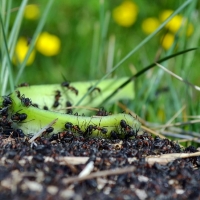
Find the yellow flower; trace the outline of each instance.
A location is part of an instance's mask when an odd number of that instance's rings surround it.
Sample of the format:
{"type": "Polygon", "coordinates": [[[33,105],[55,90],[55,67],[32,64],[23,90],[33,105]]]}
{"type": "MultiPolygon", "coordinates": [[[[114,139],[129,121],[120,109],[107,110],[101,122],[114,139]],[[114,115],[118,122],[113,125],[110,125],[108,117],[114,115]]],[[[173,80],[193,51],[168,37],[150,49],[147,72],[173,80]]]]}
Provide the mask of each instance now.
{"type": "MultiPolygon", "coordinates": [[[[171,32],[176,33],[180,28],[183,23],[183,17],[181,15],[177,15],[175,16],[166,24],[166,28],[168,28],[171,32]]],[[[173,12],[173,10],[166,10],[162,12],[160,18],[162,22],[166,20],[173,12]]]]}
{"type": "MultiPolygon", "coordinates": [[[[13,59],[13,61],[16,65],[19,61],[19,63],[22,63],[27,53],[29,48],[27,38],[23,37],[20,37],[16,45],[15,50],[15,55],[13,59]]],[[[29,57],[27,62],[26,64],[27,66],[32,64],[35,58],[35,50],[33,50],[29,57]]]]}
{"type": "Polygon", "coordinates": [[[113,17],[116,23],[120,25],[125,27],[129,27],[133,25],[136,20],[138,12],[138,9],[135,3],[131,1],[124,1],[124,2],[113,10],[113,17]]]}
{"type": "Polygon", "coordinates": [[[46,56],[53,56],[58,54],[60,50],[61,43],[59,38],[56,36],[48,33],[48,32],[44,32],[40,34],[37,40],[36,47],[37,50],[41,53],[46,56]]]}
{"type": "Polygon", "coordinates": [[[173,34],[171,33],[167,33],[162,40],[162,45],[164,49],[168,50],[172,45],[174,41],[174,37],[175,38],[173,34]]]}
{"type": "Polygon", "coordinates": [[[29,4],[31,5],[27,5],[24,11],[24,17],[30,20],[34,20],[38,19],[40,12],[38,6],[35,4],[29,4]]]}
{"type": "MultiPolygon", "coordinates": [[[[168,28],[171,32],[176,33],[181,27],[182,25],[182,27],[187,25],[187,29],[186,32],[187,36],[189,36],[193,33],[194,29],[192,24],[190,23],[187,24],[187,19],[183,18],[181,15],[177,15],[175,16],[167,23],[166,28],[168,28]]],[[[173,12],[173,10],[166,10],[162,12],[160,16],[161,21],[163,21],[167,19],[173,12]]]]}
{"type": "Polygon", "coordinates": [[[159,20],[156,18],[153,17],[145,19],[142,23],[142,29],[146,34],[150,34],[156,30],[160,24],[159,20]]]}

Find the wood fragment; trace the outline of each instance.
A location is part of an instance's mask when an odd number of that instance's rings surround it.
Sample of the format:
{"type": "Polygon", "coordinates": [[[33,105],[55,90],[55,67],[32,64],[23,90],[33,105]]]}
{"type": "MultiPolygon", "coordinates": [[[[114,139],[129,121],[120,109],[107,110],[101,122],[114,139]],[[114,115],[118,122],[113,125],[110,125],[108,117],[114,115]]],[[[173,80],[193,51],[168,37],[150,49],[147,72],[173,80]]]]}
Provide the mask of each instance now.
{"type": "Polygon", "coordinates": [[[45,131],[46,131],[46,129],[50,127],[54,124],[55,124],[58,119],[57,117],[55,120],[54,120],[46,126],[44,127],[33,136],[28,142],[31,143],[38,137],[42,135],[41,134],[45,131]]]}
{"type": "Polygon", "coordinates": [[[134,166],[129,167],[119,168],[109,170],[105,170],[92,173],[87,176],[82,177],[76,176],[68,178],[64,180],[63,179],[63,183],[68,184],[75,182],[83,181],[86,180],[95,178],[100,177],[116,175],[132,172],[136,169],[134,166]]]}

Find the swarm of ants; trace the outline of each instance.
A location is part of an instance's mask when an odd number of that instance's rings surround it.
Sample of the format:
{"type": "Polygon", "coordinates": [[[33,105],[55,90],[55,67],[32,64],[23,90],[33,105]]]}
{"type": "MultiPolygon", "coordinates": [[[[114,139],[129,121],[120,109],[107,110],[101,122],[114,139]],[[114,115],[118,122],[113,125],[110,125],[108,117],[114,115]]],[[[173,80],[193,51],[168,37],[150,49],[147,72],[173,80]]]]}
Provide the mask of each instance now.
{"type": "MultiPolygon", "coordinates": [[[[194,199],[200,199],[199,189],[200,191],[200,157],[196,157],[184,159],[179,159],[164,165],[156,163],[152,166],[145,162],[144,157],[151,155],[158,155],[170,153],[192,152],[197,152],[197,149],[191,146],[184,149],[180,147],[178,143],[170,141],[169,139],[153,138],[151,134],[141,131],[135,131],[128,125],[124,119],[121,119],[119,126],[120,131],[125,135],[125,139],[121,139],[118,132],[112,131],[110,139],[90,138],[92,131],[99,131],[100,134],[107,134],[106,128],[90,124],[86,127],[85,131],[81,131],[79,125],[66,122],[62,132],[52,134],[49,138],[48,135],[54,131],[53,127],[49,127],[34,141],[35,145],[31,145],[28,142],[31,136],[25,135],[22,130],[17,128],[16,124],[26,122],[27,114],[20,111],[13,113],[9,113],[9,108],[12,104],[12,100],[9,96],[5,96],[0,109],[0,179],[1,181],[0,194],[1,199],[89,199],[194,199]],[[80,179],[79,174],[91,163],[93,163],[93,168],[89,175],[80,179]],[[80,162],[77,164],[64,160],[71,157],[88,158],[87,162],[80,162]],[[127,168],[132,170],[128,172],[119,172],[127,168]]],[[[23,105],[27,107],[31,106],[35,106],[30,99],[18,93],[18,97],[23,105]]],[[[99,116],[106,116],[111,114],[101,107],[95,114],[99,116]]],[[[55,105],[59,104],[60,92],[56,90],[54,101],[55,105]]],[[[74,90],[66,84],[64,87],[74,90]]],[[[71,114],[73,114],[72,110],[66,110],[71,114]]],[[[70,108],[70,102],[66,102],[70,108]]]]}

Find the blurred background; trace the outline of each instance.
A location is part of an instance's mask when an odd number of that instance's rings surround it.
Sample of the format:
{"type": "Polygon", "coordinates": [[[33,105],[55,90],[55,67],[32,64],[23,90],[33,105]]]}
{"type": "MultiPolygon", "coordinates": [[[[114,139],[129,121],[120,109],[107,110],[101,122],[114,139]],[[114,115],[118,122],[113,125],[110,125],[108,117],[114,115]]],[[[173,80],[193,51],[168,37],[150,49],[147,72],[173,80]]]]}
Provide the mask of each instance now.
{"type": "MultiPolygon", "coordinates": [[[[149,34],[153,32],[177,7],[181,5],[183,1],[176,1],[168,0],[148,2],[148,1],[131,0],[127,1],[118,0],[102,1],[91,1],[71,0],[67,1],[59,0],[54,2],[38,42],[35,48],[32,56],[25,71],[26,76],[22,77],[20,81],[26,81],[33,84],[56,83],[62,81],[62,73],[68,80],[73,81],[93,79],[99,79],[149,34]],[[35,72],[35,76],[31,75],[35,72]]],[[[170,26],[163,30],[136,53],[112,75],[129,76],[139,70],[166,54],[166,52],[172,45],[175,39],[175,35],[183,22],[185,13],[182,13],[172,21],[170,26]]],[[[18,57],[18,61],[23,59],[23,50],[26,51],[27,44],[29,43],[40,19],[47,2],[45,1],[30,0],[24,14],[24,18],[20,32],[20,37],[18,41],[18,49],[16,53],[18,57]],[[23,49],[22,45],[26,46],[26,48],[23,49]],[[24,44],[22,39],[26,40],[24,44]]],[[[190,38],[194,32],[195,26],[192,22],[192,19],[198,10],[194,11],[189,17],[185,23],[187,38],[188,42],[184,45],[184,49],[189,42],[190,38]]],[[[22,1],[14,0],[13,11],[11,17],[11,22],[15,20],[15,11],[22,1]]],[[[193,76],[198,75],[192,69],[193,76]]],[[[17,70],[18,62],[14,62],[17,70]]]]}
{"type": "MultiPolygon", "coordinates": [[[[38,36],[38,40],[30,57],[20,82],[27,82],[31,84],[42,84],[59,83],[63,81],[63,77],[70,81],[77,81],[96,80],[101,78],[115,66],[126,55],[154,31],[158,28],[160,24],[185,2],[179,0],[175,1],[171,0],[154,1],[126,0],[100,0],[93,1],[71,0],[67,1],[61,0],[56,0],[53,4],[41,34],[38,36]]],[[[172,77],[161,69],[156,67],[147,72],[143,75],[135,80],[135,98],[134,102],[128,102],[128,107],[144,119],[163,123],[170,119],[177,112],[184,108],[179,116],[174,121],[186,121],[190,120],[190,116],[196,116],[199,112],[199,91],[194,89],[172,77]]],[[[186,49],[199,46],[200,32],[199,1],[194,0],[177,15],[154,37],[144,45],[117,69],[109,77],[121,77],[126,76],[130,77],[152,63],[162,58],[186,49]]],[[[14,72],[17,73],[19,67],[25,56],[30,42],[39,21],[48,1],[30,0],[24,12],[24,18],[15,51],[15,55],[12,60],[14,65],[14,72]]],[[[200,51],[196,50],[171,59],[161,64],[173,72],[195,85],[200,85],[199,70],[199,61],[200,51]]],[[[16,0],[13,2],[10,28],[16,17],[16,10],[22,1],[16,0]]],[[[192,124],[189,128],[198,129],[198,124],[192,124]]]]}

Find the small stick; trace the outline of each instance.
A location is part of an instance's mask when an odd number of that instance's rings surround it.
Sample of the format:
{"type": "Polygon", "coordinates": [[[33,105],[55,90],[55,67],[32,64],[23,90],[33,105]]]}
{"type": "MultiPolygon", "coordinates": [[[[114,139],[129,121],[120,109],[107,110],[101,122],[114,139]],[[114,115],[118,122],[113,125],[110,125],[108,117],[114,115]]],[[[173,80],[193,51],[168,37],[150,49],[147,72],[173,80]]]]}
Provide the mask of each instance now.
{"type": "Polygon", "coordinates": [[[174,73],[163,66],[157,63],[155,64],[166,72],[174,77],[179,80],[190,86],[195,89],[199,91],[200,91],[200,87],[193,84],[179,76],[174,73]]]}
{"type": "Polygon", "coordinates": [[[90,161],[80,173],[78,177],[82,177],[87,176],[90,174],[94,167],[94,162],[92,161],[90,161]]]}
{"type": "Polygon", "coordinates": [[[193,153],[173,153],[165,154],[158,156],[147,156],[145,159],[146,163],[147,161],[149,165],[153,165],[154,163],[165,164],[166,164],[173,161],[177,159],[183,158],[187,158],[192,157],[200,156],[200,152],[197,152],[193,153]]]}
{"type": "Polygon", "coordinates": [[[28,142],[31,143],[45,131],[46,131],[46,129],[50,127],[54,124],[55,124],[58,119],[57,117],[55,120],[54,120],[46,126],[44,127],[33,136],[28,142]]]}
{"type": "Polygon", "coordinates": [[[82,181],[86,180],[100,177],[107,176],[117,175],[126,173],[133,172],[136,168],[135,166],[131,166],[131,167],[118,168],[109,170],[105,170],[92,173],[87,176],[80,177],[78,176],[71,177],[64,180],[62,181],[66,184],[70,184],[70,183],[82,181]]]}

